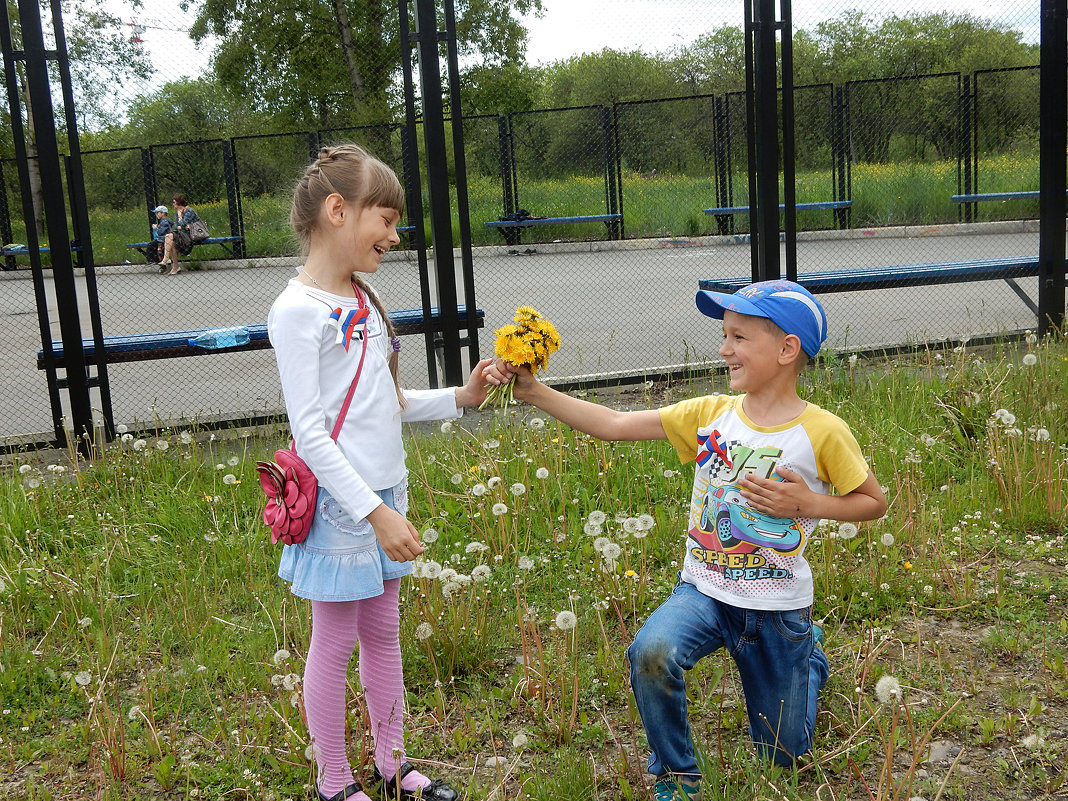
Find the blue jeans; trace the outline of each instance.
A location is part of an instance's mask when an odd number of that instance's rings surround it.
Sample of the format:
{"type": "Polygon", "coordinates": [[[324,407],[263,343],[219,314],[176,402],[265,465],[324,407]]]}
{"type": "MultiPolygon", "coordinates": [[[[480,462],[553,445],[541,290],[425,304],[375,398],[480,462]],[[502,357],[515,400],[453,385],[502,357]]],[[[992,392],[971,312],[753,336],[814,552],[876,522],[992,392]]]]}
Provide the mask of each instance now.
{"type": "Polygon", "coordinates": [[[692,584],[680,581],[669,598],[650,615],[627,651],[634,694],[651,749],[647,770],[656,776],[675,775],[695,782],[699,774],[687,713],[685,673],[703,657],[724,646],[730,651],[741,677],[751,731],[758,754],[786,767],[812,747],[818,693],[829,676],[829,665],[822,648],[816,646],[809,609],[786,611],[761,611],[735,607],[701,594],[692,584]]]}

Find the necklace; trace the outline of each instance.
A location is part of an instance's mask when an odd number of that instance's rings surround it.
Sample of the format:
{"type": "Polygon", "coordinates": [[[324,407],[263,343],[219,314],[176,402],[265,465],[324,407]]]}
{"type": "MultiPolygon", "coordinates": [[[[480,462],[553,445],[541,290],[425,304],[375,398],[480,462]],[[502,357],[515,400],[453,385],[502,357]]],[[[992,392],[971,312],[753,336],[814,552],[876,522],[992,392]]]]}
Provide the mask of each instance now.
{"type": "Polygon", "coordinates": [[[326,291],[324,287],[302,266],[300,269],[303,274],[316,286],[322,290],[326,291]]]}

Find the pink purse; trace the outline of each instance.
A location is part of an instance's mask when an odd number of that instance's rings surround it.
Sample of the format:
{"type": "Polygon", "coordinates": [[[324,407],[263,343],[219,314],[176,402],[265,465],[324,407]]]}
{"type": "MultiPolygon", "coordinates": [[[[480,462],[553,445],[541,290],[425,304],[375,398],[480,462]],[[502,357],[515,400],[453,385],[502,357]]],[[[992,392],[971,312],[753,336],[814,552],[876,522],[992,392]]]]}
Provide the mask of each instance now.
{"type": "MultiPolygon", "coordinates": [[[[262,519],[270,529],[272,543],[299,544],[306,539],[315,515],[318,485],[315,475],[296,451],[295,440],[289,448],[276,450],[273,461],[257,461],[256,465],[261,485],[267,497],[262,519]]],[[[367,339],[366,325],[369,314],[363,294],[354,283],[359,309],[356,323],[363,321],[363,341],[361,355],[357,370],[332,431],[331,437],[336,442],[360,377],[366,353],[367,339]]]]}

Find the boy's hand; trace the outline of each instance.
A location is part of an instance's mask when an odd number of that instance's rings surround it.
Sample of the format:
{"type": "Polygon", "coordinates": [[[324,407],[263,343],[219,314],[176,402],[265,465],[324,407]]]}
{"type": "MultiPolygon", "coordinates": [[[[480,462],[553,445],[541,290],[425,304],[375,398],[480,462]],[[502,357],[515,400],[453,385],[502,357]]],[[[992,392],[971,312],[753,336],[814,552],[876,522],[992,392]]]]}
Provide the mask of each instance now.
{"type": "Polygon", "coordinates": [[[776,471],[784,480],[779,481],[749,473],[740,479],[741,492],[754,510],[780,518],[795,519],[802,516],[809,517],[814,516],[805,512],[811,498],[815,495],[810,489],[799,474],[780,465],[776,467],[776,471]]]}
{"type": "Polygon", "coordinates": [[[513,387],[513,397],[519,400],[525,400],[525,392],[538,383],[528,367],[512,365],[498,358],[484,371],[484,379],[489,384],[497,386],[505,384],[514,376],[515,380],[513,387]]]}
{"type": "Polygon", "coordinates": [[[419,539],[418,533],[414,526],[402,515],[384,504],[380,504],[367,517],[373,528],[375,535],[387,556],[394,561],[399,562],[412,561],[425,550],[419,539]]]}
{"type": "Polygon", "coordinates": [[[484,377],[484,372],[492,363],[492,359],[487,358],[479,361],[471,371],[468,381],[462,386],[456,389],[456,401],[457,407],[476,407],[484,401],[487,393],[487,383],[484,377]]]}

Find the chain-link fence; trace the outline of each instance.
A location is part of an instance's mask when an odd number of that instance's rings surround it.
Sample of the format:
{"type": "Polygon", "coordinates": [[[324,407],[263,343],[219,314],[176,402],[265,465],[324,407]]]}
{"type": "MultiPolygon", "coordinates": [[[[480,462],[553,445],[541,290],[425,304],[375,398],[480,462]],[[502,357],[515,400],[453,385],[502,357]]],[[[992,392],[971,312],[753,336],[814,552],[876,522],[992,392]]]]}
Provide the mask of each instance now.
{"type": "MultiPolygon", "coordinates": [[[[715,361],[719,332],[693,306],[698,280],[748,276],[751,268],[743,7],[668,4],[651,19],[643,2],[547,4],[539,18],[530,3],[492,2],[493,13],[477,15],[460,5],[461,91],[474,294],[459,299],[483,309],[488,330],[507,322],[516,305],[533,304],[559,325],[564,345],[551,364],[551,378],[659,374],[715,361]],[[657,38],[661,26],[685,35],[657,38]]],[[[284,19],[205,5],[185,15],[147,3],[141,11],[116,11],[107,30],[88,31],[72,50],[89,232],[74,232],[80,263],[93,265],[104,337],[259,324],[298,261],[286,223],[291,186],[320,145],[359,141],[392,165],[410,190],[401,244],[372,281],[393,309],[421,307],[424,263],[417,246],[430,238],[425,136],[417,96],[405,107],[398,7],[330,4],[284,19]],[[145,259],[157,205],[172,207],[180,193],[210,226],[211,240],[195,247],[176,276],[145,259]],[[118,62],[93,49],[93,36],[121,55],[118,62]]],[[[925,5],[827,4],[794,15],[794,137],[799,273],[1038,254],[1038,0],[1021,0],[997,15],[925,12],[925,5]]],[[[834,349],[862,349],[1033,328],[1036,313],[1002,280],[824,294],[834,349]]],[[[4,116],[0,146],[0,233],[5,241],[0,334],[8,345],[0,356],[0,438],[41,433],[50,429],[48,386],[39,359],[42,331],[58,342],[57,310],[46,280],[36,292],[30,276],[22,198],[50,190],[22,186],[12,157],[10,120],[4,116]]],[[[114,420],[120,423],[269,414],[281,407],[272,353],[260,351],[111,363],[106,371],[114,420]]],[[[422,387],[429,380],[425,338],[407,336],[402,361],[406,384],[422,387]]],[[[92,269],[81,281],[84,335],[90,336],[92,269]]],[[[1036,279],[1026,276],[1018,285],[1034,298],[1036,279]]],[[[462,231],[453,194],[454,245],[462,231]]]]}

